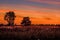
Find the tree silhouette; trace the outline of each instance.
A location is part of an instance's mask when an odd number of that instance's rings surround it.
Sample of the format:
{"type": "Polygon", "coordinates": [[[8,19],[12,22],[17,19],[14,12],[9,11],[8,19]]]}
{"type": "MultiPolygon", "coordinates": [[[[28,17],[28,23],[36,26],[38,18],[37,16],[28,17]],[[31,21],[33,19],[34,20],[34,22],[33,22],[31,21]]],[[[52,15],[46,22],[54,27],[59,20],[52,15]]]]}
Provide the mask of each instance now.
{"type": "Polygon", "coordinates": [[[23,26],[30,26],[31,24],[30,18],[28,17],[24,17],[21,23],[23,26]]]}
{"type": "Polygon", "coordinates": [[[7,21],[9,26],[15,25],[14,24],[15,17],[16,17],[14,12],[12,11],[8,11],[10,12],[7,12],[4,18],[4,20],[6,20],[7,21]]]}

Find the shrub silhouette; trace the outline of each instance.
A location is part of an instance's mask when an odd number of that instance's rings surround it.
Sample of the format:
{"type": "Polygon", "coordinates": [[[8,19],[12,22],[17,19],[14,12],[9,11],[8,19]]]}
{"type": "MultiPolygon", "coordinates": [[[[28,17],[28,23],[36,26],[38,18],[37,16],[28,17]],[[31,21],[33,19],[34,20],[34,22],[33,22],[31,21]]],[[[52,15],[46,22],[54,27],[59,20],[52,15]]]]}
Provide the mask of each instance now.
{"type": "Polygon", "coordinates": [[[23,26],[30,26],[31,24],[30,18],[28,17],[24,17],[21,23],[23,26]]]}
{"type": "Polygon", "coordinates": [[[7,21],[9,26],[15,25],[14,24],[15,17],[16,17],[14,12],[12,11],[10,11],[6,13],[4,19],[5,20],[7,21]]]}

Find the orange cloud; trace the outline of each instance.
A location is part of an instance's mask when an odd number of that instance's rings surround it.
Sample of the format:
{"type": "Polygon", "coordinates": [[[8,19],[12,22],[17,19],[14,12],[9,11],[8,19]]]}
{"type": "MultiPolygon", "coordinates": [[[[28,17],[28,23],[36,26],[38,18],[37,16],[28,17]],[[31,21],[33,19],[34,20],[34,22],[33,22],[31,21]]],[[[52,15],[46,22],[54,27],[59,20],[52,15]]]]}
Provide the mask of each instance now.
{"type": "MultiPolygon", "coordinates": [[[[50,9],[50,8],[41,8],[36,6],[34,7],[34,6],[26,6],[26,5],[23,5],[25,8],[34,8],[35,10],[30,10],[30,9],[18,9],[17,8],[12,10],[13,11],[15,12],[16,15],[15,24],[20,24],[23,17],[25,16],[29,16],[31,18],[32,24],[59,24],[60,22],[59,21],[60,19],[59,18],[60,16],[58,17],[58,15],[60,15],[59,13],[60,13],[60,10],[50,9]],[[36,10],[36,9],[38,9],[36,10]],[[36,8],[36,9],[35,8],[36,8]]],[[[0,12],[2,14],[0,15],[0,23],[5,23],[6,21],[4,20],[4,16],[6,12],[10,11],[11,9],[1,9],[0,12]],[[2,21],[3,21],[3,22],[2,21]]]]}

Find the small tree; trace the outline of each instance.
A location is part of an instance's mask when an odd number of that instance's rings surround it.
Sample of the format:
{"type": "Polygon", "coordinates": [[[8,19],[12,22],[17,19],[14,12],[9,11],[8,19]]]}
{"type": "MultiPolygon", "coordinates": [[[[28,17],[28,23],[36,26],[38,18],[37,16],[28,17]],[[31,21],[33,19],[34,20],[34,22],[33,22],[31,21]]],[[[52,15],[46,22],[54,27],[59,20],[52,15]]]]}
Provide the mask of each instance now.
{"type": "Polygon", "coordinates": [[[30,26],[31,24],[30,18],[28,17],[24,17],[21,23],[23,26],[30,26]]]}
{"type": "Polygon", "coordinates": [[[12,11],[8,11],[10,12],[7,12],[4,18],[4,20],[6,20],[7,21],[9,26],[12,25],[10,26],[14,25],[14,23],[15,17],[16,17],[14,12],[12,11]]]}

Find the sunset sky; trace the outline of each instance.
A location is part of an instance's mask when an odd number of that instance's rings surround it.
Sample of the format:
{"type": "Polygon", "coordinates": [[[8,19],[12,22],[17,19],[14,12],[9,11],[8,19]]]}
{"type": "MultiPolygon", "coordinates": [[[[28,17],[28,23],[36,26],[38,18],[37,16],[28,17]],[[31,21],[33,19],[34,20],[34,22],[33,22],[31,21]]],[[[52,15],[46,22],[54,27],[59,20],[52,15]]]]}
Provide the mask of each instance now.
{"type": "Polygon", "coordinates": [[[0,0],[0,23],[6,24],[7,23],[4,19],[4,17],[5,13],[10,11],[14,11],[16,16],[15,23],[16,24],[20,24],[21,21],[23,17],[27,16],[31,18],[30,19],[32,22],[32,24],[60,24],[60,0],[0,0]]]}

